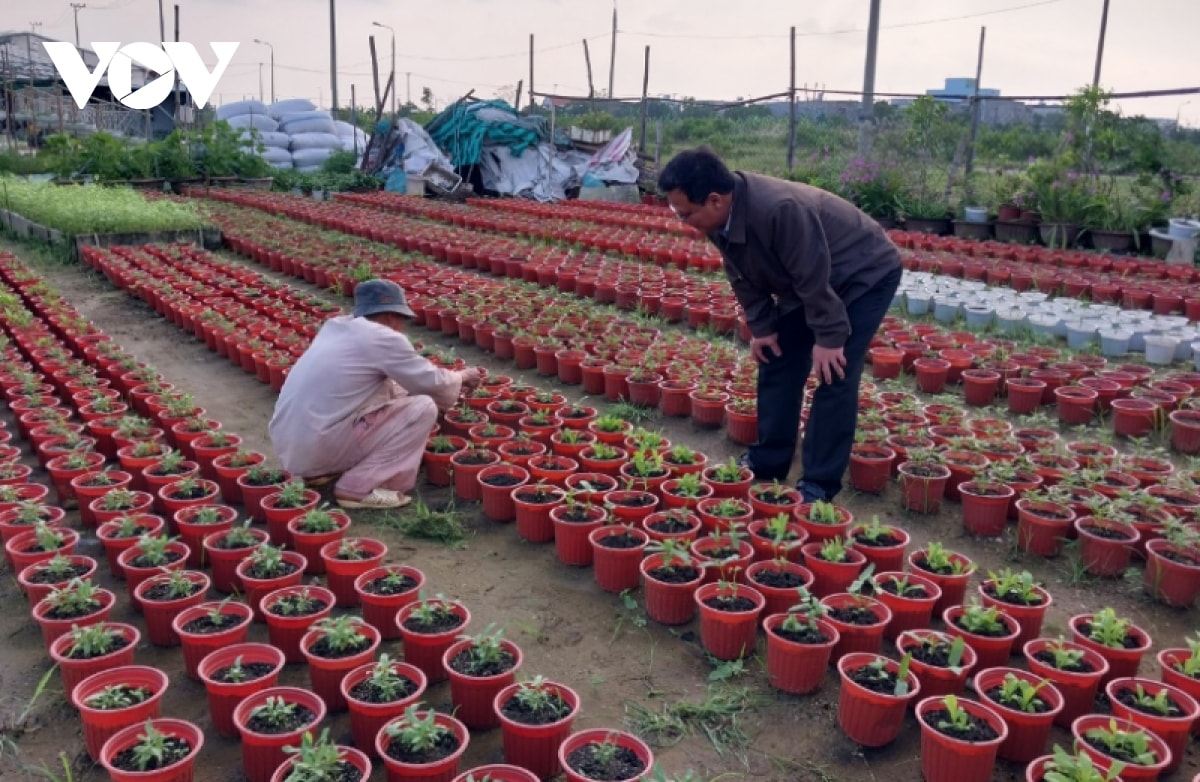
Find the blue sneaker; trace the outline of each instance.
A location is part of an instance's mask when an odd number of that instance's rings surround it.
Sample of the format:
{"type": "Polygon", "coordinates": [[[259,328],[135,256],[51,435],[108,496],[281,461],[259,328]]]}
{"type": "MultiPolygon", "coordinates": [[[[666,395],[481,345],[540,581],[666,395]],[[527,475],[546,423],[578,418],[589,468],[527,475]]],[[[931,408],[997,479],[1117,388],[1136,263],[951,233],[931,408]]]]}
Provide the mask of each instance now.
{"type": "Polygon", "coordinates": [[[800,480],[796,486],[802,497],[802,503],[809,504],[819,501],[825,501],[827,498],[825,491],[819,486],[811,482],[800,480]]]}

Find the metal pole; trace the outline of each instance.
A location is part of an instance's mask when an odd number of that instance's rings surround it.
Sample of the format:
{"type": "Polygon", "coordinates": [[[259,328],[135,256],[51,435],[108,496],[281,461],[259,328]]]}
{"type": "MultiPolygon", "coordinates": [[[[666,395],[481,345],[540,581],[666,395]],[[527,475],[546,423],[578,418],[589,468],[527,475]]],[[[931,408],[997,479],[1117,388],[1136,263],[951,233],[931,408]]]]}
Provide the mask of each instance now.
{"type": "Polygon", "coordinates": [[[391,48],[391,82],[392,88],[391,92],[392,106],[392,113],[394,116],[397,112],[397,102],[396,95],[397,91],[396,76],[396,48],[395,33],[392,29],[391,48]]]}
{"type": "Polygon", "coordinates": [[[260,61],[258,64],[258,76],[260,97],[259,99],[261,103],[264,99],[263,74],[263,63],[260,61]]]}
{"type": "Polygon", "coordinates": [[[864,158],[869,151],[871,138],[871,129],[873,117],[873,103],[878,39],[880,19],[880,0],[871,0],[867,44],[862,103],[860,111],[860,121],[859,156],[864,158]]]}
{"type": "Polygon", "coordinates": [[[87,6],[85,3],[78,3],[73,2],[69,5],[73,9],[74,15],[75,41],[76,48],[80,49],[80,38],[78,16],[79,11],[87,6]]]}
{"type": "Polygon", "coordinates": [[[1095,87],[1099,85],[1100,80],[1109,9],[1109,0],[1104,0],[1103,5],[1101,22],[1099,34],[1092,87],[1095,87]]]}
{"type": "Polygon", "coordinates": [[[165,21],[163,0],[158,0],[158,5],[160,28],[160,42],[166,41],[165,28],[165,21]]]}
{"type": "Polygon", "coordinates": [[[338,102],[337,81],[336,30],[336,0],[329,0],[330,22],[330,41],[331,95],[331,114],[335,114],[337,109],[338,102]]]}
{"type": "Polygon", "coordinates": [[[787,153],[787,166],[790,173],[794,167],[794,158],[797,110],[796,101],[796,29],[793,25],[790,30],[790,63],[789,86],[789,129],[787,153]]]}
{"type": "Polygon", "coordinates": [[[530,34],[529,39],[529,90],[530,102],[529,106],[531,111],[535,108],[534,91],[534,34],[530,34]]]}
{"type": "Polygon", "coordinates": [[[594,93],[593,78],[588,42],[585,37],[582,42],[584,52],[588,83],[588,95],[590,106],[590,110],[594,110],[594,103],[595,95],[594,93]]]}
{"type": "Polygon", "coordinates": [[[650,46],[646,45],[644,55],[644,73],[640,125],[640,131],[639,154],[644,154],[646,147],[646,134],[648,103],[648,87],[650,56],[650,46]]]}
{"type": "Polygon", "coordinates": [[[411,105],[411,72],[406,72],[406,105],[411,105]]]}
{"type": "Polygon", "coordinates": [[[273,45],[270,49],[270,69],[271,93],[272,103],[276,102],[275,68],[275,62],[273,49],[273,45]]]}
{"type": "Polygon", "coordinates": [[[617,42],[617,11],[616,0],[613,0],[612,28],[611,35],[610,72],[609,72],[608,95],[609,100],[614,99],[615,62],[617,42]]]}
{"type": "Polygon", "coordinates": [[[964,186],[969,200],[974,194],[971,182],[971,176],[973,171],[974,151],[981,110],[979,96],[986,32],[986,27],[981,27],[976,71],[971,109],[971,121],[965,158],[964,173],[964,186]]]}
{"type": "MultiPolygon", "coordinates": [[[[177,125],[182,117],[181,105],[180,80],[176,69],[174,78],[175,114],[175,119],[177,125]]],[[[174,41],[179,43],[180,35],[180,5],[174,4],[174,41]]]]}

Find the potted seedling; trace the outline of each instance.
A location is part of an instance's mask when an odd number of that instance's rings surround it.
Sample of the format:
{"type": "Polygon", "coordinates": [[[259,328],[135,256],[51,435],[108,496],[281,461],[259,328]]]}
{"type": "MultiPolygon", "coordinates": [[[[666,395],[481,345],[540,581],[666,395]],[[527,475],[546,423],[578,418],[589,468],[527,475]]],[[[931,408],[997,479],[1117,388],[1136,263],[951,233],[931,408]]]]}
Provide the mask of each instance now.
{"type": "Polygon", "coordinates": [[[97,586],[89,580],[73,579],[65,585],[54,589],[35,606],[32,612],[41,629],[44,643],[49,649],[60,636],[70,633],[74,628],[107,621],[115,600],[113,593],[97,586]]]}
{"type": "Polygon", "coordinates": [[[1014,643],[1020,632],[1019,624],[997,606],[985,606],[976,601],[968,605],[951,607],[944,612],[943,617],[948,632],[953,635],[960,635],[977,654],[979,670],[1006,665],[1014,643]]]}
{"type": "Polygon", "coordinates": [[[1129,782],[1151,782],[1157,779],[1172,762],[1171,751],[1162,739],[1153,733],[1127,720],[1103,715],[1092,714],[1076,719],[1071,727],[1077,750],[1091,756],[1093,760],[1101,763],[1115,761],[1124,763],[1125,767],[1120,774],[1120,778],[1129,782]]]}
{"type": "Polygon", "coordinates": [[[1007,738],[1008,727],[999,715],[985,705],[972,701],[960,699],[954,695],[927,698],[918,704],[916,712],[921,728],[921,755],[923,776],[929,782],[985,782],[990,779],[1000,745],[1007,738]]]}
{"type": "Polygon", "coordinates": [[[814,576],[812,591],[819,597],[845,592],[866,567],[866,558],[852,543],[840,538],[829,538],[822,541],[809,542],[802,547],[805,563],[814,576]]]}
{"type": "Polygon", "coordinates": [[[757,590],[733,581],[720,580],[716,583],[702,585],[696,590],[694,597],[700,616],[700,634],[701,644],[708,653],[720,660],[736,660],[754,653],[759,618],[765,604],[765,599],[757,590]]]}
{"type": "Polygon", "coordinates": [[[1110,606],[1091,614],[1083,614],[1070,618],[1069,625],[1075,642],[1096,652],[1107,661],[1110,670],[1100,679],[1101,687],[1113,679],[1136,676],[1138,667],[1144,654],[1150,647],[1152,642],[1149,634],[1135,625],[1127,618],[1119,616],[1110,606]]]}
{"type": "Polygon", "coordinates": [[[401,637],[395,618],[399,609],[418,598],[419,591],[425,584],[425,575],[417,568],[406,565],[383,565],[367,571],[356,578],[355,589],[361,602],[363,619],[378,630],[385,641],[401,637]]]}
{"type": "Polygon", "coordinates": [[[941,543],[933,541],[926,548],[912,553],[909,557],[909,562],[918,574],[930,580],[941,589],[942,595],[934,608],[935,615],[941,615],[948,607],[962,604],[965,594],[968,580],[977,567],[970,559],[963,555],[946,549],[941,543]]]}
{"type": "Polygon", "coordinates": [[[977,656],[962,637],[926,629],[913,629],[901,633],[896,640],[896,646],[900,654],[910,656],[912,668],[921,682],[923,691],[928,697],[960,694],[964,691],[968,677],[976,667],[977,656]]]}
{"type": "Polygon", "coordinates": [[[837,663],[842,684],[839,692],[838,724],[850,739],[863,746],[876,747],[884,746],[895,740],[902,727],[904,715],[908,705],[920,692],[921,686],[915,674],[910,671],[911,656],[907,655],[899,662],[885,657],[863,653],[857,653],[843,656],[837,663]]]}
{"type": "Polygon", "coordinates": [[[769,615],[764,622],[767,641],[767,673],[772,686],[785,692],[800,695],[810,694],[818,689],[822,682],[834,648],[840,637],[836,627],[823,618],[824,607],[801,586],[795,592],[799,599],[786,613],[769,615]]]}
{"type": "Polygon", "coordinates": [[[315,622],[309,632],[301,639],[300,648],[308,663],[312,690],[320,696],[331,712],[344,711],[347,703],[341,693],[340,684],[346,673],[370,660],[381,640],[377,631],[358,617],[343,615],[336,617],[326,617],[315,622]]]}
{"type": "Polygon", "coordinates": [[[231,596],[219,602],[207,602],[186,609],[174,617],[172,627],[179,637],[185,664],[185,671],[190,678],[197,679],[200,660],[215,650],[244,642],[253,618],[253,613],[247,604],[233,601],[231,596]]]}
{"type": "Polygon", "coordinates": [[[399,779],[409,778],[415,775],[428,778],[451,778],[457,773],[459,762],[468,745],[469,735],[467,727],[454,717],[429,710],[421,710],[420,704],[413,704],[406,709],[403,715],[388,722],[378,734],[375,743],[376,751],[383,759],[389,775],[399,779]]]}
{"type": "Polygon", "coordinates": [[[358,595],[354,588],[354,583],[358,576],[380,565],[388,550],[386,543],[373,538],[361,537],[347,537],[328,542],[320,550],[326,573],[326,585],[335,596],[337,606],[342,607],[354,607],[358,605],[358,595]]]}
{"type": "Polygon", "coordinates": [[[1028,764],[1026,774],[1026,782],[1117,782],[1121,779],[1120,774],[1125,768],[1124,762],[1108,760],[1097,761],[1089,754],[1078,751],[1072,755],[1056,743],[1052,755],[1041,756],[1028,764]]]}
{"type": "Polygon", "coordinates": [[[649,747],[634,735],[620,731],[597,729],[590,729],[571,734],[559,747],[559,760],[569,782],[588,782],[592,780],[603,779],[624,782],[641,779],[654,765],[653,755],[649,747]]]}
{"type": "Polygon", "coordinates": [[[292,545],[289,522],[315,508],[320,500],[320,495],[317,491],[307,488],[302,480],[294,479],[284,484],[276,491],[265,495],[261,501],[262,511],[266,518],[267,528],[272,542],[277,545],[292,545]]]}
{"type": "Polygon", "coordinates": [[[408,706],[419,701],[426,690],[427,682],[424,674],[412,664],[393,660],[384,652],[377,661],[366,663],[352,670],[343,678],[340,688],[348,705],[352,735],[356,746],[373,748],[375,739],[386,723],[402,715],[408,706]]]}
{"type": "Polygon", "coordinates": [[[1171,759],[1163,773],[1170,773],[1179,767],[1185,758],[1189,736],[1200,713],[1200,707],[1194,699],[1185,692],[1162,682],[1129,677],[1113,679],[1107,685],[1105,691],[1112,706],[1114,716],[1127,720],[1151,732],[1163,740],[1170,750],[1171,759]]]}
{"type": "Polygon", "coordinates": [[[649,554],[640,564],[646,599],[646,615],[661,624],[670,625],[686,624],[696,614],[693,594],[702,582],[703,570],[695,564],[686,546],[672,539],[646,547],[649,554]]]}
{"type": "Polygon", "coordinates": [[[74,555],[66,556],[57,554],[51,558],[28,566],[19,572],[17,579],[32,608],[57,587],[62,587],[74,579],[91,580],[97,568],[95,560],[89,557],[74,555]]]}
{"type": "Polygon", "coordinates": [[[203,731],[193,723],[174,719],[158,718],[124,728],[106,741],[101,752],[100,762],[114,782],[143,782],[147,780],[169,780],[191,778],[191,768],[204,742],[203,731]]]}
{"type": "Polygon", "coordinates": [[[314,740],[312,731],[304,731],[299,746],[287,746],[283,749],[289,756],[288,760],[278,768],[272,776],[271,782],[360,782],[370,775],[372,768],[370,758],[363,752],[355,748],[336,745],[330,740],[328,728],[324,728],[318,738],[314,740]]]}
{"type": "Polygon", "coordinates": [[[445,653],[455,642],[456,638],[470,621],[470,612],[462,603],[439,596],[429,598],[422,595],[419,600],[402,607],[396,620],[400,629],[405,651],[405,660],[422,671],[431,685],[449,678],[443,662],[445,653]]]}
{"type": "Polygon", "coordinates": [[[1018,572],[1006,567],[998,572],[988,571],[988,579],[978,587],[980,599],[985,606],[998,606],[1020,626],[1020,632],[1013,645],[1018,648],[1033,639],[1039,637],[1046,612],[1053,601],[1050,593],[1034,581],[1034,577],[1027,571],[1018,572]]]}
{"type": "Polygon", "coordinates": [[[853,515],[847,510],[827,501],[819,500],[812,503],[799,504],[794,514],[798,523],[808,532],[810,543],[820,543],[833,539],[844,539],[854,521],[853,515]]]}
{"type": "Polygon", "coordinates": [[[540,779],[550,778],[559,773],[558,750],[570,733],[574,718],[579,708],[579,696],[568,687],[537,676],[530,680],[508,685],[498,692],[493,702],[493,707],[502,730],[504,756],[507,762],[533,772],[540,779]]]}
{"type": "Polygon", "coordinates": [[[180,640],[173,626],[174,619],[183,611],[203,602],[210,583],[209,577],[201,571],[176,570],[143,580],[135,590],[134,597],[142,612],[146,622],[148,640],[156,646],[167,647],[178,645],[180,640]]]}
{"type": "Polygon", "coordinates": [[[302,556],[294,552],[287,552],[269,543],[264,543],[253,549],[236,567],[236,575],[241,584],[247,601],[254,611],[256,621],[262,621],[261,601],[265,596],[280,588],[299,585],[302,579],[306,561],[302,556]]]}
{"type": "Polygon", "coordinates": [[[304,556],[307,560],[306,575],[323,575],[325,571],[325,564],[320,552],[325,545],[342,539],[351,523],[349,515],[342,511],[330,509],[327,504],[320,507],[312,507],[287,521],[287,531],[294,550],[304,556]]]}
{"type": "Polygon", "coordinates": [[[443,653],[442,664],[449,676],[451,688],[451,702],[454,706],[456,715],[468,728],[486,729],[500,724],[491,705],[499,691],[515,682],[515,674],[522,661],[521,651],[514,643],[502,637],[502,631],[491,625],[475,636],[462,636],[443,653]]]}
{"type": "Polygon", "coordinates": [[[979,672],[975,680],[975,688],[978,695],[1008,725],[1008,735],[1000,746],[999,757],[1014,762],[1027,763],[1043,753],[1055,719],[1064,706],[1062,696],[1049,681],[1024,671],[1007,668],[994,668],[979,672]]]}
{"type": "Polygon", "coordinates": [[[272,775],[288,758],[285,747],[299,745],[304,733],[322,721],[327,713],[324,702],[316,694],[297,688],[272,686],[247,695],[235,707],[232,720],[241,736],[243,764],[243,770],[249,782],[270,782],[272,775]]]}

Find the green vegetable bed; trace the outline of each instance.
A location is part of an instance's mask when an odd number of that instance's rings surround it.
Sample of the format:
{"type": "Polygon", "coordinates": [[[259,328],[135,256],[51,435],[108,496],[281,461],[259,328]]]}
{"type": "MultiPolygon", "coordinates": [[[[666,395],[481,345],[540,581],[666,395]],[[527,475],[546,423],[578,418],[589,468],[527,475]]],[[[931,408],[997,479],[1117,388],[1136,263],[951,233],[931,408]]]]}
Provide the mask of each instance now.
{"type": "Polygon", "coordinates": [[[14,212],[33,222],[71,235],[84,234],[120,234],[193,230],[205,226],[205,221],[194,205],[175,202],[165,199],[146,198],[140,191],[126,188],[91,185],[76,185],[60,186],[45,182],[31,182],[8,177],[0,177],[0,209],[14,212]]]}

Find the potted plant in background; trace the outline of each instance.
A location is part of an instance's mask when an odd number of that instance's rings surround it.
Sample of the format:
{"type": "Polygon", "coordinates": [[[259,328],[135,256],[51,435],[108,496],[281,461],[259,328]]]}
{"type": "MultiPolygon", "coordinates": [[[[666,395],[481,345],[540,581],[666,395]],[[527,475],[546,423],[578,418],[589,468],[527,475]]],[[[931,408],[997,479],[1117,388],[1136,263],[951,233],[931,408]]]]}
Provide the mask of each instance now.
{"type": "Polygon", "coordinates": [[[175,616],[172,625],[179,637],[184,659],[186,673],[189,678],[198,679],[198,666],[202,659],[215,650],[244,642],[254,615],[249,606],[240,602],[234,602],[231,596],[219,602],[203,603],[186,609],[175,616]]]}
{"type": "Polygon", "coordinates": [[[802,587],[797,590],[798,602],[785,613],[767,616],[764,623],[767,641],[767,673],[772,686],[783,691],[798,695],[810,694],[818,689],[822,682],[834,648],[840,637],[836,627],[823,618],[824,607],[802,587]]]}
{"type": "Polygon", "coordinates": [[[516,672],[522,661],[521,651],[514,643],[502,637],[502,632],[490,624],[479,634],[461,639],[446,649],[441,662],[449,677],[451,700],[456,715],[469,729],[485,729],[498,726],[499,721],[492,706],[499,691],[514,683],[516,672]]]}
{"type": "Polygon", "coordinates": [[[159,716],[161,700],[168,686],[167,676],[158,669],[145,666],[121,666],[91,675],[70,692],[71,703],[79,710],[84,729],[85,742],[90,757],[98,760],[105,741],[123,728],[139,724],[159,716]]]}
{"type": "Polygon", "coordinates": [[[61,673],[65,692],[71,692],[75,686],[92,674],[115,667],[132,664],[136,646],[140,639],[140,632],[131,625],[108,622],[76,627],[56,639],[49,649],[50,656],[58,666],[61,673]]]}
{"type": "Polygon", "coordinates": [[[631,782],[642,778],[654,765],[653,754],[648,746],[634,735],[622,731],[599,729],[588,729],[571,734],[559,747],[559,760],[569,782],[588,782],[592,780],[603,779],[619,782],[631,782]]]}
{"type": "Polygon", "coordinates": [[[1069,624],[1075,642],[1096,652],[1108,662],[1109,670],[1101,679],[1100,684],[1105,685],[1113,679],[1136,676],[1141,659],[1152,643],[1150,635],[1127,618],[1119,616],[1110,606],[1091,614],[1082,614],[1072,617],[1069,624]]]}
{"type": "Polygon", "coordinates": [[[999,747],[1008,736],[1008,726],[997,714],[985,705],[951,695],[927,698],[917,705],[916,714],[921,727],[921,752],[922,772],[926,782],[985,782],[990,779],[999,747]]]}
{"type": "Polygon", "coordinates": [[[838,710],[838,724],[846,735],[858,744],[869,747],[880,747],[891,743],[899,735],[907,706],[920,692],[920,682],[910,670],[910,658],[907,654],[901,661],[866,653],[856,653],[842,657],[837,664],[841,682],[838,710]]]}
{"type": "Polygon", "coordinates": [[[432,779],[449,779],[456,775],[461,758],[469,743],[469,733],[465,725],[453,717],[430,710],[421,710],[419,703],[408,707],[403,715],[387,723],[378,733],[375,745],[377,754],[383,759],[390,778],[401,779],[419,778],[432,779]]]}
{"type": "Polygon", "coordinates": [[[944,612],[943,617],[948,632],[952,635],[961,635],[976,653],[980,670],[1007,665],[1014,642],[1020,632],[1019,624],[997,606],[984,606],[976,601],[968,605],[951,607],[944,612]]]}
{"type": "Polygon", "coordinates": [[[308,663],[312,691],[320,696],[330,712],[345,711],[347,706],[340,684],[347,673],[370,660],[381,640],[378,631],[358,617],[346,615],[335,617],[328,617],[318,620],[301,640],[300,649],[308,663]]]}
{"type": "Polygon", "coordinates": [[[471,613],[463,603],[440,596],[430,598],[422,595],[419,600],[402,607],[396,618],[404,645],[405,661],[419,668],[425,675],[429,684],[435,684],[449,678],[443,663],[444,653],[455,641],[460,632],[469,624],[471,613]]]}
{"type": "Polygon", "coordinates": [[[1006,668],[994,668],[979,672],[975,679],[975,689],[980,698],[1002,718],[1008,727],[1008,735],[1000,745],[999,757],[1014,762],[1027,763],[1043,753],[1056,716],[1064,708],[1061,694],[1046,680],[1024,671],[1006,668]]]}
{"type": "Polygon", "coordinates": [[[1160,776],[1172,760],[1170,750],[1163,740],[1153,733],[1127,720],[1104,715],[1091,714],[1076,719],[1071,728],[1077,750],[1086,753],[1099,762],[1119,761],[1126,764],[1119,778],[1133,782],[1151,782],[1160,776]]]}
{"type": "Polygon", "coordinates": [[[298,745],[304,733],[322,721],[326,714],[325,704],[317,695],[298,688],[284,687],[269,687],[244,697],[234,710],[233,720],[241,736],[243,770],[249,782],[270,782],[272,774],[288,759],[285,747],[298,745]]]}
{"type": "Polygon", "coordinates": [[[560,746],[570,734],[574,718],[579,708],[579,696],[568,687],[537,676],[531,680],[510,684],[497,693],[493,703],[501,727],[505,761],[530,771],[540,779],[552,778],[560,772],[558,752],[560,746]]]}
{"type": "Polygon", "coordinates": [[[1022,651],[1032,673],[1050,682],[1063,697],[1063,707],[1054,719],[1054,724],[1068,728],[1075,719],[1091,711],[1102,678],[1107,675],[1109,668],[1107,661],[1093,650],[1063,640],[1035,639],[1026,643],[1022,651]]]}
{"type": "Polygon", "coordinates": [[[896,646],[900,654],[910,658],[912,667],[927,696],[960,694],[964,691],[969,674],[975,669],[977,661],[976,653],[967,645],[962,637],[925,629],[916,629],[903,632],[897,637],[896,646]]]}
{"type": "Polygon", "coordinates": [[[106,741],[101,751],[100,762],[114,782],[137,782],[149,779],[172,780],[183,780],[191,778],[192,766],[204,742],[204,735],[201,729],[192,723],[176,719],[159,718],[124,728],[106,741]],[[151,772],[155,772],[153,776],[146,776],[151,772]]]}
{"type": "Polygon", "coordinates": [[[425,675],[416,666],[393,660],[384,652],[377,661],[365,663],[346,674],[339,686],[348,705],[354,745],[368,751],[374,751],[376,737],[386,723],[402,715],[408,706],[420,700],[427,687],[425,675]]]}

